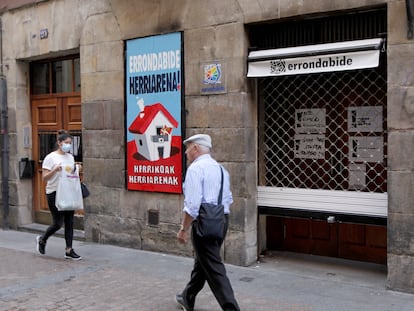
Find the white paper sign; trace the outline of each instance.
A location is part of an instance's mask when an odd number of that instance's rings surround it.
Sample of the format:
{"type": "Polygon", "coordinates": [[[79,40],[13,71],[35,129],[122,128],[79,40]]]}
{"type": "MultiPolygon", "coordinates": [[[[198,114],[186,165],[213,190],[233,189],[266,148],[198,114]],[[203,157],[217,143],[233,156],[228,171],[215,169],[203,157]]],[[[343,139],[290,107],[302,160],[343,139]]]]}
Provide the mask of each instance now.
{"type": "Polygon", "coordinates": [[[349,189],[357,190],[361,190],[366,188],[366,164],[362,163],[350,163],[348,167],[349,173],[349,189]]]}
{"type": "Polygon", "coordinates": [[[308,134],[313,133],[317,134],[322,133],[326,133],[326,109],[295,109],[295,128],[296,134],[308,134]]]}
{"type": "Polygon", "coordinates": [[[367,106],[365,107],[348,107],[348,132],[383,132],[383,106],[367,106]]]}
{"type": "Polygon", "coordinates": [[[352,161],[380,162],[384,161],[383,160],[383,137],[378,136],[372,137],[359,137],[351,136],[349,139],[349,159],[352,161]]]}
{"type": "Polygon", "coordinates": [[[325,135],[295,135],[295,158],[310,159],[325,159],[325,135]]]}

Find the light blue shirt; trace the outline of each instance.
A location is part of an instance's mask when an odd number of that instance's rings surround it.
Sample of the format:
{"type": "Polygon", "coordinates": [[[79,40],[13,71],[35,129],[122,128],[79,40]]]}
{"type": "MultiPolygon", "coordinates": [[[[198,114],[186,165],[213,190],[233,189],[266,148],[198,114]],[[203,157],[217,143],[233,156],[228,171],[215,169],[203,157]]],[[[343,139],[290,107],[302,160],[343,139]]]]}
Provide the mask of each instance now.
{"type": "MultiPolygon", "coordinates": [[[[198,216],[201,203],[206,203],[217,204],[219,192],[220,192],[221,176],[220,164],[212,158],[210,154],[204,154],[195,159],[188,168],[186,174],[183,186],[184,196],[184,206],[183,211],[190,215],[195,220],[198,216]]],[[[222,203],[224,207],[224,214],[230,214],[230,205],[234,202],[230,188],[230,180],[229,173],[223,168],[223,190],[222,203]]]]}

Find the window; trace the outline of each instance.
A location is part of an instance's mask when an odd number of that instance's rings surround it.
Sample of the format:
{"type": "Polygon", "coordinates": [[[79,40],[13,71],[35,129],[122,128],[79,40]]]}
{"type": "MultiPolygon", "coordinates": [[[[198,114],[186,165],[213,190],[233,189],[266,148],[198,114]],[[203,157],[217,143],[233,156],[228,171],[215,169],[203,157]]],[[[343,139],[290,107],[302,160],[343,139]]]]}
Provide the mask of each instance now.
{"type": "Polygon", "coordinates": [[[32,95],[51,94],[63,93],[80,92],[80,61],[79,57],[72,57],[67,59],[51,60],[32,63],[30,68],[31,80],[32,81],[31,90],[32,95]]]}
{"type": "Polygon", "coordinates": [[[44,94],[49,93],[49,63],[36,63],[31,65],[31,70],[32,92],[32,94],[44,94]]]}
{"type": "MultiPolygon", "coordinates": [[[[57,136],[56,132],[44,131],[38,132],[39,150],[39,158],[42,162],[46,156],[57,148],[57,136]]],[[[72,136],[72,147],[70,153],[74,156],[75,162],[82,162],[82,135],[81,131],[70,131],[70,135],[72,136]]]]}

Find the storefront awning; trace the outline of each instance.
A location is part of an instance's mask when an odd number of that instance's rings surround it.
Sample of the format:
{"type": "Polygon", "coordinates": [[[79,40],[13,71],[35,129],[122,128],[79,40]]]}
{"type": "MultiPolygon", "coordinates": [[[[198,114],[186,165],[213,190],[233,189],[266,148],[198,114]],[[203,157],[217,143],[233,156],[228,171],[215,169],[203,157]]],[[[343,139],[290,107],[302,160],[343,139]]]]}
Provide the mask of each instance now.
{"type": "Polygon", "coordinates": [[[247,77],[255,77],[278,76],[340,71],[377,67],[379,63],[379,56],[380,50],[383,45],[383,39],[379,38],[324,44],[275,49],[253,51],[248,54],[248,70],[247,77]]]}

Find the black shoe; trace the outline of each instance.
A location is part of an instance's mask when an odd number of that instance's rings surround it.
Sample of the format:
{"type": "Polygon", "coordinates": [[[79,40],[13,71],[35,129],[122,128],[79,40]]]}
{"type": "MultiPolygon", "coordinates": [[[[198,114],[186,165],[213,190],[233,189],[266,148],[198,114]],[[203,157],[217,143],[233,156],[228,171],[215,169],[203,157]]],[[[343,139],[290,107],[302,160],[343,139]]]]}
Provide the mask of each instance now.
{"type": "Polygon", "coordinates": [[[37,236],[36,239],[37,244],[36,245],[37,252],[38,252],[43,255],[44,253],[45,255],[45,251],[46,243],[41,237],[42,236],[37,236]]]}
{"type": "Polygon", "coordinates": [[[75,253],[75,252],[72,248],[69,252],[65,252],[65,254],[64,258],[68,259],[77,260],[81,260],[82,258],[82,257],[75,253]]]}
{"type": "Polygon", "coordinates": [[[190,307],[184,296],[181,294],[177,294],[175,297],[175,299],[177,303],[182,309],[182,310],[187,311],[192,311],[195,309],[192,307],[190,307]]]}

